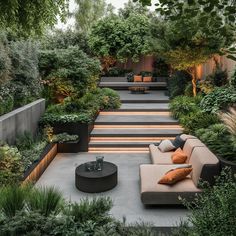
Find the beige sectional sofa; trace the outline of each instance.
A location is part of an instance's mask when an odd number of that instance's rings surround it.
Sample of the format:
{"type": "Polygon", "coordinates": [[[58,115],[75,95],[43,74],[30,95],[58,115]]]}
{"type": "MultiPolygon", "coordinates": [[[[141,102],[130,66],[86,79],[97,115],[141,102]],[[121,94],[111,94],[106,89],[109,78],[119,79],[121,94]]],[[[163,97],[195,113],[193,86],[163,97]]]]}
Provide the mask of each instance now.
{"type": "Polygon", "coordinates": [[[170,170],[179,166],[172,163],[171,156],[173,152],[169,152],[163,153],[158,149],[158,147],[152,144],[150,146],[150,155],[152,164],[144,164],[140,166],[141,192],[141,199],[143,203],[148,205],[153,204],[157,205],[170,204],[174,205],[181,204],[179,197],[181,197],[191,201],[197,193],[199,193],[202,191],[199,187],[199,183],[200,179],[207,181],[212,185],[214,181],[214,176],[219,175],[219,162],[216,156],[199,140],[196,137],[183,135],[181,138],[186,140],[184,145],[183,150],[186,154],[188,158],[186,162],[187,164],[191,164],[193,169],[190,175],[185,179],[173,185],[158,184],[158,182],[165,173],[170,170]]]}

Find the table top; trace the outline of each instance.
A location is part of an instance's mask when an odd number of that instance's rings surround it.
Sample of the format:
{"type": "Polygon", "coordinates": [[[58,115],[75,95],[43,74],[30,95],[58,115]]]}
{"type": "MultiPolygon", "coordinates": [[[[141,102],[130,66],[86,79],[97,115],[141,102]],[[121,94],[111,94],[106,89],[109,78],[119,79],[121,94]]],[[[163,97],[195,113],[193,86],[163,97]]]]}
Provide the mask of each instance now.
{"type": "MultiPolygon", "coordinates": [[[[117,166],[114,164],[113,163],[104,161],[103,163],[103,167],[102,171],[86,171],[85,168],[85,164],[87,163],[84,163],[76,167],[76,175],[87,178],[101,178],[109,176],[117,172],[117,166]]],[[[95,163],[95,160],[94,162],[91,163],[95,163]]]]}

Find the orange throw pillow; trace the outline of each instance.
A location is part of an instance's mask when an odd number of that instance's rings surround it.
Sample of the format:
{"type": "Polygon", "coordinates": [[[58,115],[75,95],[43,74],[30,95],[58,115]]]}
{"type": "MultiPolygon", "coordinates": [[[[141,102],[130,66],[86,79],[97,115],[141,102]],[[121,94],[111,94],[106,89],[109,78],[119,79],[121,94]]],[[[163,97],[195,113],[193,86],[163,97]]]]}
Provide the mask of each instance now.
{"type": "Polygon", "coordinates": [[[163,184],[172,185],[181,180],[185,179],[187,175],[188,176],[191,173],[192,169],[193,168],[176,168],[178,169],[171,170],[166,173],[158,182],[159,184],[163,184]]]}
{"type": "Polygon", "coordinates": [[[142,82],[142,76],[139,76],[135,75],[134,78],[134,82],[142,82]]]}
{"type": "Polygon", "coordinates": [[[172,154],[171,159],[172,157],[172,162],[175,164],[181,164],[185,163],[187,159],[187,155],[183,152],[181,148],[179,148],[172,154]]]}
{"type": "Polygon", "coordinates": [[[147,77],[143,77],[143,82],[152,82],[152,77],[150,76],[145,76],[147,77]]]}

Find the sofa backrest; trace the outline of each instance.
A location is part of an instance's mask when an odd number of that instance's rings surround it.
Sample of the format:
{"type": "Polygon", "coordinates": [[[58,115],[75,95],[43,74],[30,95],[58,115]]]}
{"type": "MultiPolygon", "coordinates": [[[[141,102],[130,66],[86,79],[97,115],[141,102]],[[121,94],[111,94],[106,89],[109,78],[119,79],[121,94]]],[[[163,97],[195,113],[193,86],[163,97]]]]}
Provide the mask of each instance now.
{"type": "Polygon", "coordinates": [[[184,145],[183,150],[187,156],[187,158],[186,162],[188,163],[193,150],[196,147],[205,147],[205,144],[203,143],[198,139],[187,139],[184,145]]]}
{"type": "Polygon", "coordinates": [[[193,170],[192,169],[191,176],[193,181],[195,185],[196,187],[197,185],[198,188],[200,179],[209,182],[210,185],[214,184],[215,176],[219,175],[220,169],[219,161],[217,157],[205,146],[206,147],[195,147],[192,152],[189,162],[192,166],[193,170]]]}
{"type": "Polygon", "coordinates": [[[186,141],[188,139],[196,139],[198,138],[192,135],[185,134],[181,134],[180,137],[182,140],[186,141]]]}

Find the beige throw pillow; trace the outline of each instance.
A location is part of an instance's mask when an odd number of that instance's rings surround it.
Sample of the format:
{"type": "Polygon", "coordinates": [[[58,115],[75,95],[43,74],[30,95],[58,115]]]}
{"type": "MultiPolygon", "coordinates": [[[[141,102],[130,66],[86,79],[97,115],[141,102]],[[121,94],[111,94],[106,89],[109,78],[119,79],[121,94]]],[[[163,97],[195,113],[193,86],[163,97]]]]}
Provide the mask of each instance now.
{"type": "Polygon", "coordinates": [[[161,141],[161,142],[158,147],[161,152],[167,152],[175,150],[176,148],[172,143],[170,140],[165,140],[161,141]]]}

